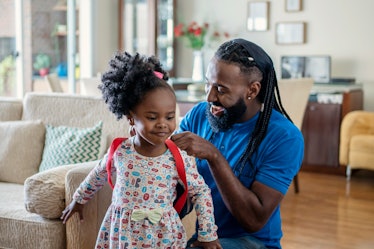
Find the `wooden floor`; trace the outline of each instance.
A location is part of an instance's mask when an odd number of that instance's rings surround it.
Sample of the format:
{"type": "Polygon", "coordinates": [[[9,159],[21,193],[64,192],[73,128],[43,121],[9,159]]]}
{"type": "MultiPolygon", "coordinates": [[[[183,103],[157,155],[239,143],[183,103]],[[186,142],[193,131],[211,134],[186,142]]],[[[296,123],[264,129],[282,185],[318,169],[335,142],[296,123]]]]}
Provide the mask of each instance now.
{"type": "Polygon", "coordinates": [[[284,249],[298,249],[302,248],[321,249],[374,249],[374,172],[366,171],[356,171],[349,182],[342,176],[315,173],[305,172],[301,171],[299,175],[300,192],[296,195],[292,184],[282,203],[281,208],[283,223],[283,231],[284,235],[281,242],[284,249]]]}

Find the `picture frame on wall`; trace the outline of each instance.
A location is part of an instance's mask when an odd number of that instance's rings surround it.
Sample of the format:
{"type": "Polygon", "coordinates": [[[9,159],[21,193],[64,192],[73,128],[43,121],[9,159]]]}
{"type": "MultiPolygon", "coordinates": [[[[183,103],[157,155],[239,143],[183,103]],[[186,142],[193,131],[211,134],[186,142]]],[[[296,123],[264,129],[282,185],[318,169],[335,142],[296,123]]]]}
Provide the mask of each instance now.
{"type": "Polygon", "coordinates": [[[281,56],[281,79],[294,78],[302,78],[306,77],[309,78],[313,78],[316,83],[329,83],[331,79],[331,56],[327,55],[318,55],[300,56],[291,56],[281,56]]]}
{"type": "Polygon", "coordinates": [[[288,12],[294,12],[301,11],[302,9],[302,0],[285,0],[285,10],[288,12]]]}
{"type": "Polygon", "coordinates": [[[269,7],[270,3],[267,1],[259,1],[257,2],[248,2],[248,9],[247,26],[247,30],[250,31],[267,31],[269,27],[269,7]]]}
{"type": "Polygon", "coordinates": [[[276,25],[276,43],[279,44],[302,44],[306,42],[306,23],[304,22],[278,22],[276,25]]]}

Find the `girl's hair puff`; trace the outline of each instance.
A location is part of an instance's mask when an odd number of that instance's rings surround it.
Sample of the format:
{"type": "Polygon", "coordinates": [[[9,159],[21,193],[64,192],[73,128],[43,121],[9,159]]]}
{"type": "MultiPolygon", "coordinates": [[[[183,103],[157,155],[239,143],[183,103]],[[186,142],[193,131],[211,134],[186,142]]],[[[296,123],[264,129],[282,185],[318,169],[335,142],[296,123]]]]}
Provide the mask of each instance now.
{"type": "Polygon", "coordinates": [[[127,52],[117,52],[109,62],[109,69],[102,75],[101,84],[98,86],[102,93],[103,98],[105,102],[109,106],[109,110],[115,114],[118,120],[128,115],[143,99],[147,93],[159,87],[165,87],[174,92],[169,84],[166,83],[168,76],[167,72],[163,70],[159,59],[154,56],[147,56],[136,53],[135,55],[131,55],[127,52]],[[162,74],[162,79],[156,76],[154,72],[158,72],[162,74]]]}

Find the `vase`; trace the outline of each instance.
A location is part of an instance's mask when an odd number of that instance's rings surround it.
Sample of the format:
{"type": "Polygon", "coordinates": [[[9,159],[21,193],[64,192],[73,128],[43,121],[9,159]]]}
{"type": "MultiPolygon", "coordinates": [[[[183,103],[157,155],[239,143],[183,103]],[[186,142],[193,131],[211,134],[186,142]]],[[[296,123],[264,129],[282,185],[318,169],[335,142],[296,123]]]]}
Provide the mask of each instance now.
{"type": "Polygon", "coordinates": [[[45,75],[49,74],[49,68],[43,68],[39,69],[39,75],[42,77],[47,76],[45,75]]]}
{"type": "Polygon", "coordinates": [[[202,50],[194,50],[193,53],[193,60],[192,77],[192,81],[195,82],[204,82],[204,54],[202,50]]]}

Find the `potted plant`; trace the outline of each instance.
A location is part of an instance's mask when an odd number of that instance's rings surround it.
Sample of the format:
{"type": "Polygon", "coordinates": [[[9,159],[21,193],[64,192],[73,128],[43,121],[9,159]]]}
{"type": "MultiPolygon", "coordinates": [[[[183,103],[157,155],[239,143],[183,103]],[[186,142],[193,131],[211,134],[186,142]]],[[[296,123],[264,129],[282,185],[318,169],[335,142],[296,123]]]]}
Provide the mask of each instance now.
{"type": "Polygon", "coordinates": [[[3,94],[8,95],[12,90],[15,80],[15,61],[13,55],[10,55],[6,57],[0,62],[0,95],[3,94]]]}
{"type": "MultiPolygon", "coordinates": [[[[188,42],[188,47],[193,48],[193,56],[192,79],[193,82],[201,83],[205,83],[204,54],[203,49],[207,41],[213,41],[217,39],[221,36],[220,32],[216,31],[212,32],[208,32],[212,27],[207,23],[199,24],[195,21],[192,21],[190,24],[180,23],[174,27],[174,34],[176,38],[186,38],[188,42]],[[206,39],[206,36],[210,37],[210,39],[206,39]]],[[[221,33],[226,38],[230,35],[226,32],[221,33]]]]}
{"type": "Polygon", "coordinates": [[[51,64],[51,60],[49,56],[47,54],[41,53],[36,56],[36,57],[33,65],[35,70],[38,70],[40,75],[40,76],[44,76],[48,74],[49,73],[49,69],[51,64]]]}

